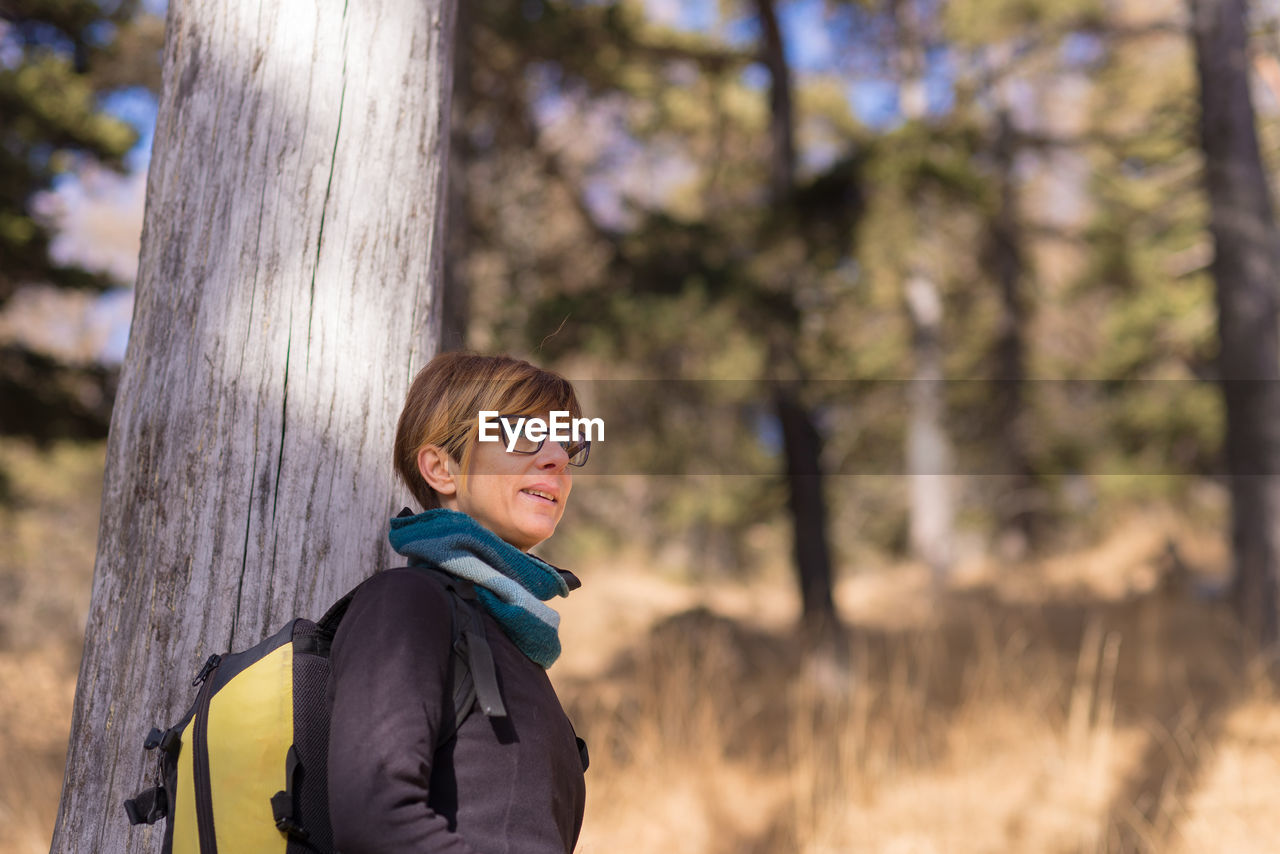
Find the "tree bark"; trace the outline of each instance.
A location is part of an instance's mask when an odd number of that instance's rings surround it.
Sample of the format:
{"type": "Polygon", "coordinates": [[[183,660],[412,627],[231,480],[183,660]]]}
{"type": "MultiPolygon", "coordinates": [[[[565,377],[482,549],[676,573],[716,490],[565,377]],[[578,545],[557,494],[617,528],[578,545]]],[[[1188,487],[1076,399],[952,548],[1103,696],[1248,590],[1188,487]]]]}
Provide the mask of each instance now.
{"type": "MultiPolygon", "coordinates": [[[[905,458],[910,489],[909,538],[911,554],[930,568],[935,584],[945,581],[951,570],[954,552],[954,508],[952,446],[946,427],[946,402],[942,347],[943,300],[926,251],[932,230],[927,205],[919,205],[915,220],[915,243],[904,284],[904,303],[912,333],[911,346],[913,373],[909,396],[910,411],[906,436],[905,458]]],[[[894,56],[900,82],[899,97],[903,118],[910,123],[927,120],[926,73],[926,53],[918,8],[906,0],[893,0],[889,7],[899,36],[894,56]]]]}
{"type": "Polygon", "coordinates": [[[929,567],[936,582],[944,582],[952,567],[954,548],[954,505],[952,491],[952,450],[944,422],[946,409],[941,338],[942,302],[936,283],[928,276],[913,274],[906,283],[906,304],[913,331],[912,349],[914,370],[910,391],[910,414],[907,433],[906,460],[911,491],[910,512],[910,544],[913,555],[929,567]]]}
{"type": "MultiPolygon", "coordinates": [[[[802,596],[804,625],[821,641],[837,636],[841,628],[833,597],[833,569],[831,564],[823,471],[821,465],[821,439],[812,415],[795,390],[791,377],[779,383],[774,379],[775,410],[781,426],[787,467],[787,482],[792,523],[794,561],[802,596]]],[[[771,195],[775,206],[791,205],[795,189],[795,161],[796,157],[791,73],[773,0],[755,0],[762,33],[761,51],[771,76],[770,99],[770,159],[771,195]]],[[[786,365],[796,376],[804,374],[793,342],[800,331],[792,329],[790,335],[772,337],[770,365],[786,365]]],[[[788,315],[798,318],[801,313],[794,309],[788,315]]],[[[794,282],[784,282],[783,289],[794,286],[794,282]]]]}
{"type": "Polygon", "coordinates": [[[825,638],[840,628],[833,595],[833,577],[827,531],[827,516],[821,462],[821,438],[809,412],[791,389],[781,386],[775,392],[775,406],[781,425],[785,457],[790,509],[793,519],[793,552],[801,593],[804,623],[814,637],[825,638]]]}
{"type": "Polygon", "coordinates": [[[771,151],[770,170],[772,194],[775,202],[783,202],[789,199],[794,189],[795,155],[793,105],[790,69],[785,54],[783,39],[773,0],[755,0],[761,27],[763,59],[770,72],[770,121],[771,151]]]}
{"type": "Polygon", "coordinates": [[[1009,484],[997,507],[998,523],[1002,537],[1009,546],[1006,550],[1019,557],[1035,542],[1035,481],[1024,435],[1026,367],[1026,332],[1029,321],[1023,282],[1025,269],[1015,171],[1016,154],[1012,118],[1007,108],[1001,107],[996,117],[994,156],[999,182],[998,207],[990,226],[990,258],[999,289],[1001,314],[994,354],[995,364],[994,409],[1001,434],[1001,446],[1009,484]]]}
{"type": "Polygon", "coordinates": [[[393,483],[390,452],[397,413],[413,373],[437,347],[443,181],[447,153],[454,4],[449,0],[370,0],[355,7],[288,0],[265,4],[231,0],[215,3],[172,2],[168,11],[162,94],[148,184],[134,321],[110,432],[98,550],[64,783],[52,851],[156,851],[164,825],[130,828],[120,802],[150,783],[155,761],[141,750],[149,727],[172,723],[191,701],[190,678],[209,654],[251,645],[296,613],[316,617],[342,591],[387,563],[386,521],[405,498],[393,483]]]}
{"type": "Polygon", "coordinates": [[[1225,453],[1232,505],[1233,601],[1241,620],[1257,641],[1266,646],[1277,642],[1277,562],[1280,558],[1280,351],[1278,347],[1276,282],[1280,279],[1280,260],[1272,202],[1258,144],[1254,112],[1249,91],[1246,16],[1243,0],[1192,0],[1193,34],[1201,100],[1201,141],[1205,159],[1205,181],[1210,204],[1210,228],[1216,248],[1212,269],[1215,280],[1219,338],[1219,368],[1226,413],[1225,453]]]}

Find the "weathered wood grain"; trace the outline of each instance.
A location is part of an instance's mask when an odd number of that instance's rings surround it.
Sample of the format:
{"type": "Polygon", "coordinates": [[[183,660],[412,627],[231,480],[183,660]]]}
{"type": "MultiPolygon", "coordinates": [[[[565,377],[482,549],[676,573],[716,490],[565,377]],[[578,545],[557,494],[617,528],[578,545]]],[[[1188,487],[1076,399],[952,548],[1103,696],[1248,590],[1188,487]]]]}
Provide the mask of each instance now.
{"type": "Polygon", "coordinates": [[[193,673],[210,653],[249,646],[295,613],[314,615],[360,578],[389,563],[385,520],[408,499],[393,483],[390,453],[395,421],[412,373],[435,351],[454,8],[452,0],[370,0],[349,6],[336,1],[172,2],[168,14],[163,87],[149,179],[134,320],[110,435],[97,561],[63,792],[51,850],[97,852],[158,850],[163,827],[129,829],[121,803],[154,777],[154,757],[144,758],[140,743],[150,725],[172,721],[189,703],[193,673]]]}

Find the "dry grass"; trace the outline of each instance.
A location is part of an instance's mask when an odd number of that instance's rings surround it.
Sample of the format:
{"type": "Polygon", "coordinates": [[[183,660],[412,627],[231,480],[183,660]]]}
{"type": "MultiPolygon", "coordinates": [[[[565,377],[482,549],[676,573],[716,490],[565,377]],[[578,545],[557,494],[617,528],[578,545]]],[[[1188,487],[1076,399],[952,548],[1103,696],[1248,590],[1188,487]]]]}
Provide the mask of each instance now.
{"type": "Polygon", "coordinates": [[[0,852],[48,852],[66,751],[75,681],[88,605],[97,529],[104,446],[57,444],[42,452],[22,443],[0,442],[0,472],[8,479],[10,506],[0,508],[0,769],[0,852]]]}
{"type": "MultiPolygon", "coordinates": [[[[838,592],[842,612],[853,627],[847,643],[808,650],[790,631],[797,605],[784,572],[745,585],[700,587],[656,576],[640,556],[577,568],[588,584],[563,605],[565,656],[552,675],[593,752],[581,853],[731,854],[868,852],[1257,852],[1275,850],[1280,814],[1270,807],[1280,792],[1280,703],[1238,639],[1222,607],[1206,599],[1226,558],[1219,539],[1188,532],[1185,520],[1157,515],[1133,520],[1093,550],[1017,568],[966,565],[945,592],[932,589],[926,572],[912,565],[847,576],[838,592]],[[1172,535],[1190,572],[1176,571],[1165,544],[1172,535]]],[[[102,448],[55,447],[50,453],[0,443],[0,468],[10,473],[16,502],[0,516],[0,776],[0,852],[46,851],[58,794],[96,527],[102,448]]]]}
{"type": "Polygon", "coordinates": [[[846,647],[815,653],[799,644],[778,614],[796,608],[789,591],[775,580],[729,591],[698,591],[626,569],[584,569],[589,582],[564,609],[569,636],[557,683],[594,750],[582,851],[759,852],[1181,852],[1274,850],[1278,818],[1265,806],[1280,793],[1280,707],[1240,641],[1224,608],[1205,596],[1219,583],[1225,552],[1215,537],[1192,536],[1177,518],[1150,515],[1134,520],[1094,550],[1015,569],[965,566],[950,589],[934,592],[923,569],[907,566],[848,579],[840,589],[841,610],[855,627],[846,647]],[[1166,545],[1173,533],[1190,571],[1174,570],[1166,545]],[[606,630],[607,615],[628,614],[606,630]]]}

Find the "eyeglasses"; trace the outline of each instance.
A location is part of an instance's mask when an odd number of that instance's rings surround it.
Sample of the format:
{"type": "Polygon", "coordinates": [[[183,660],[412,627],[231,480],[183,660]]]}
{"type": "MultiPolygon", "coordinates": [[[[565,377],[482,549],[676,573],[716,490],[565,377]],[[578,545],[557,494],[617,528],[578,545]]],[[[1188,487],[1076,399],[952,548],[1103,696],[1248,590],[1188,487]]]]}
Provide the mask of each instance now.
{"type": "MultiPolygon", "coordinates": [[[[533,440],[527,436],[527,424],[521,426],[521,431],[512,444],[513,431],[511,426],[517,423],[517,416],[501,416],[499,422],[502,426],[504,436],[503,447],[510,452],[523,455],[532,455],[538,453],[547,439],[533,440]]],[[[567,440],[557,442],[564,450],[568,456],[568,464],[579,468],[585,464],[589,456],[591,444],[589,440],[567,440]]]]}

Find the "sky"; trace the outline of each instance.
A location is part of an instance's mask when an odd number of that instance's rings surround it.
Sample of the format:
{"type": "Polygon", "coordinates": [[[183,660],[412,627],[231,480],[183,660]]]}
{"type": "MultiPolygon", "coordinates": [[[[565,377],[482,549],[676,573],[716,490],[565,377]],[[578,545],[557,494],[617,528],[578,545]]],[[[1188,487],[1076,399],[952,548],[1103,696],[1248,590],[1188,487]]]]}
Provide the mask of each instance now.
{"type": "MultiPolygon", "coordinates": [[[[56,329],[53,339],[43,343],[63,358],[82,351],[85,340],[91,341],[99,361],[114,365],[123,360],[132,314],[132,286],[136,277],[145,197],[146,174],[150,159],[156,109],[154,96],[142,90],[133,90],[110,97],[105,104],[108,111],[131,123],[139,133],[139,141],[126,157],[126,172],[122,174],[90,164],[60,177],[51,190],[37,197],[34,207],[58,225],[49,251],[55,261],[109,274],[121,285],[87,304],[79,294],[62,294],[63,311],[77,319],[56,329]]],[[[56,297],[40,296],[41,305],[56,297]]],[[[15,323],[20,326],[31,325],[20,318],[15,323]]],[[[11,310],[22,311],[21,301],[11,310]]]]}
{"type": "MultiPolygon", "coordinates": [[[[838,72],[850,79],[847,94],[851,108],[858,119],[872,128],[886,130],[901,122],[897,82],[886,69],[869,66],[865,59],[875,52],[850,50],[863,39],[875,39],[877,35],[852,4],[833,4],[823,0],[794,0],[779,4],[779,20],[788,61],[794,72],[800,75],[838,72]]],[[[719,20],[719,0],[645,0],[646,9],[653,20],[661,24],[704,33],[717,32],[730,43],[740,47],[750,47],[758,42],[759,34],[754,17],[747,15],[725,22],[719,20]]],[[[926,91],[930,112],[944,112],[952,104],[951,75],[947,56],[935,53],[928,58],[926,73],[926,91]]],[[[763,89],[768,84],[768,73],[761,65],[755,65],[746,70],[744,79],[763,89]]]]}

